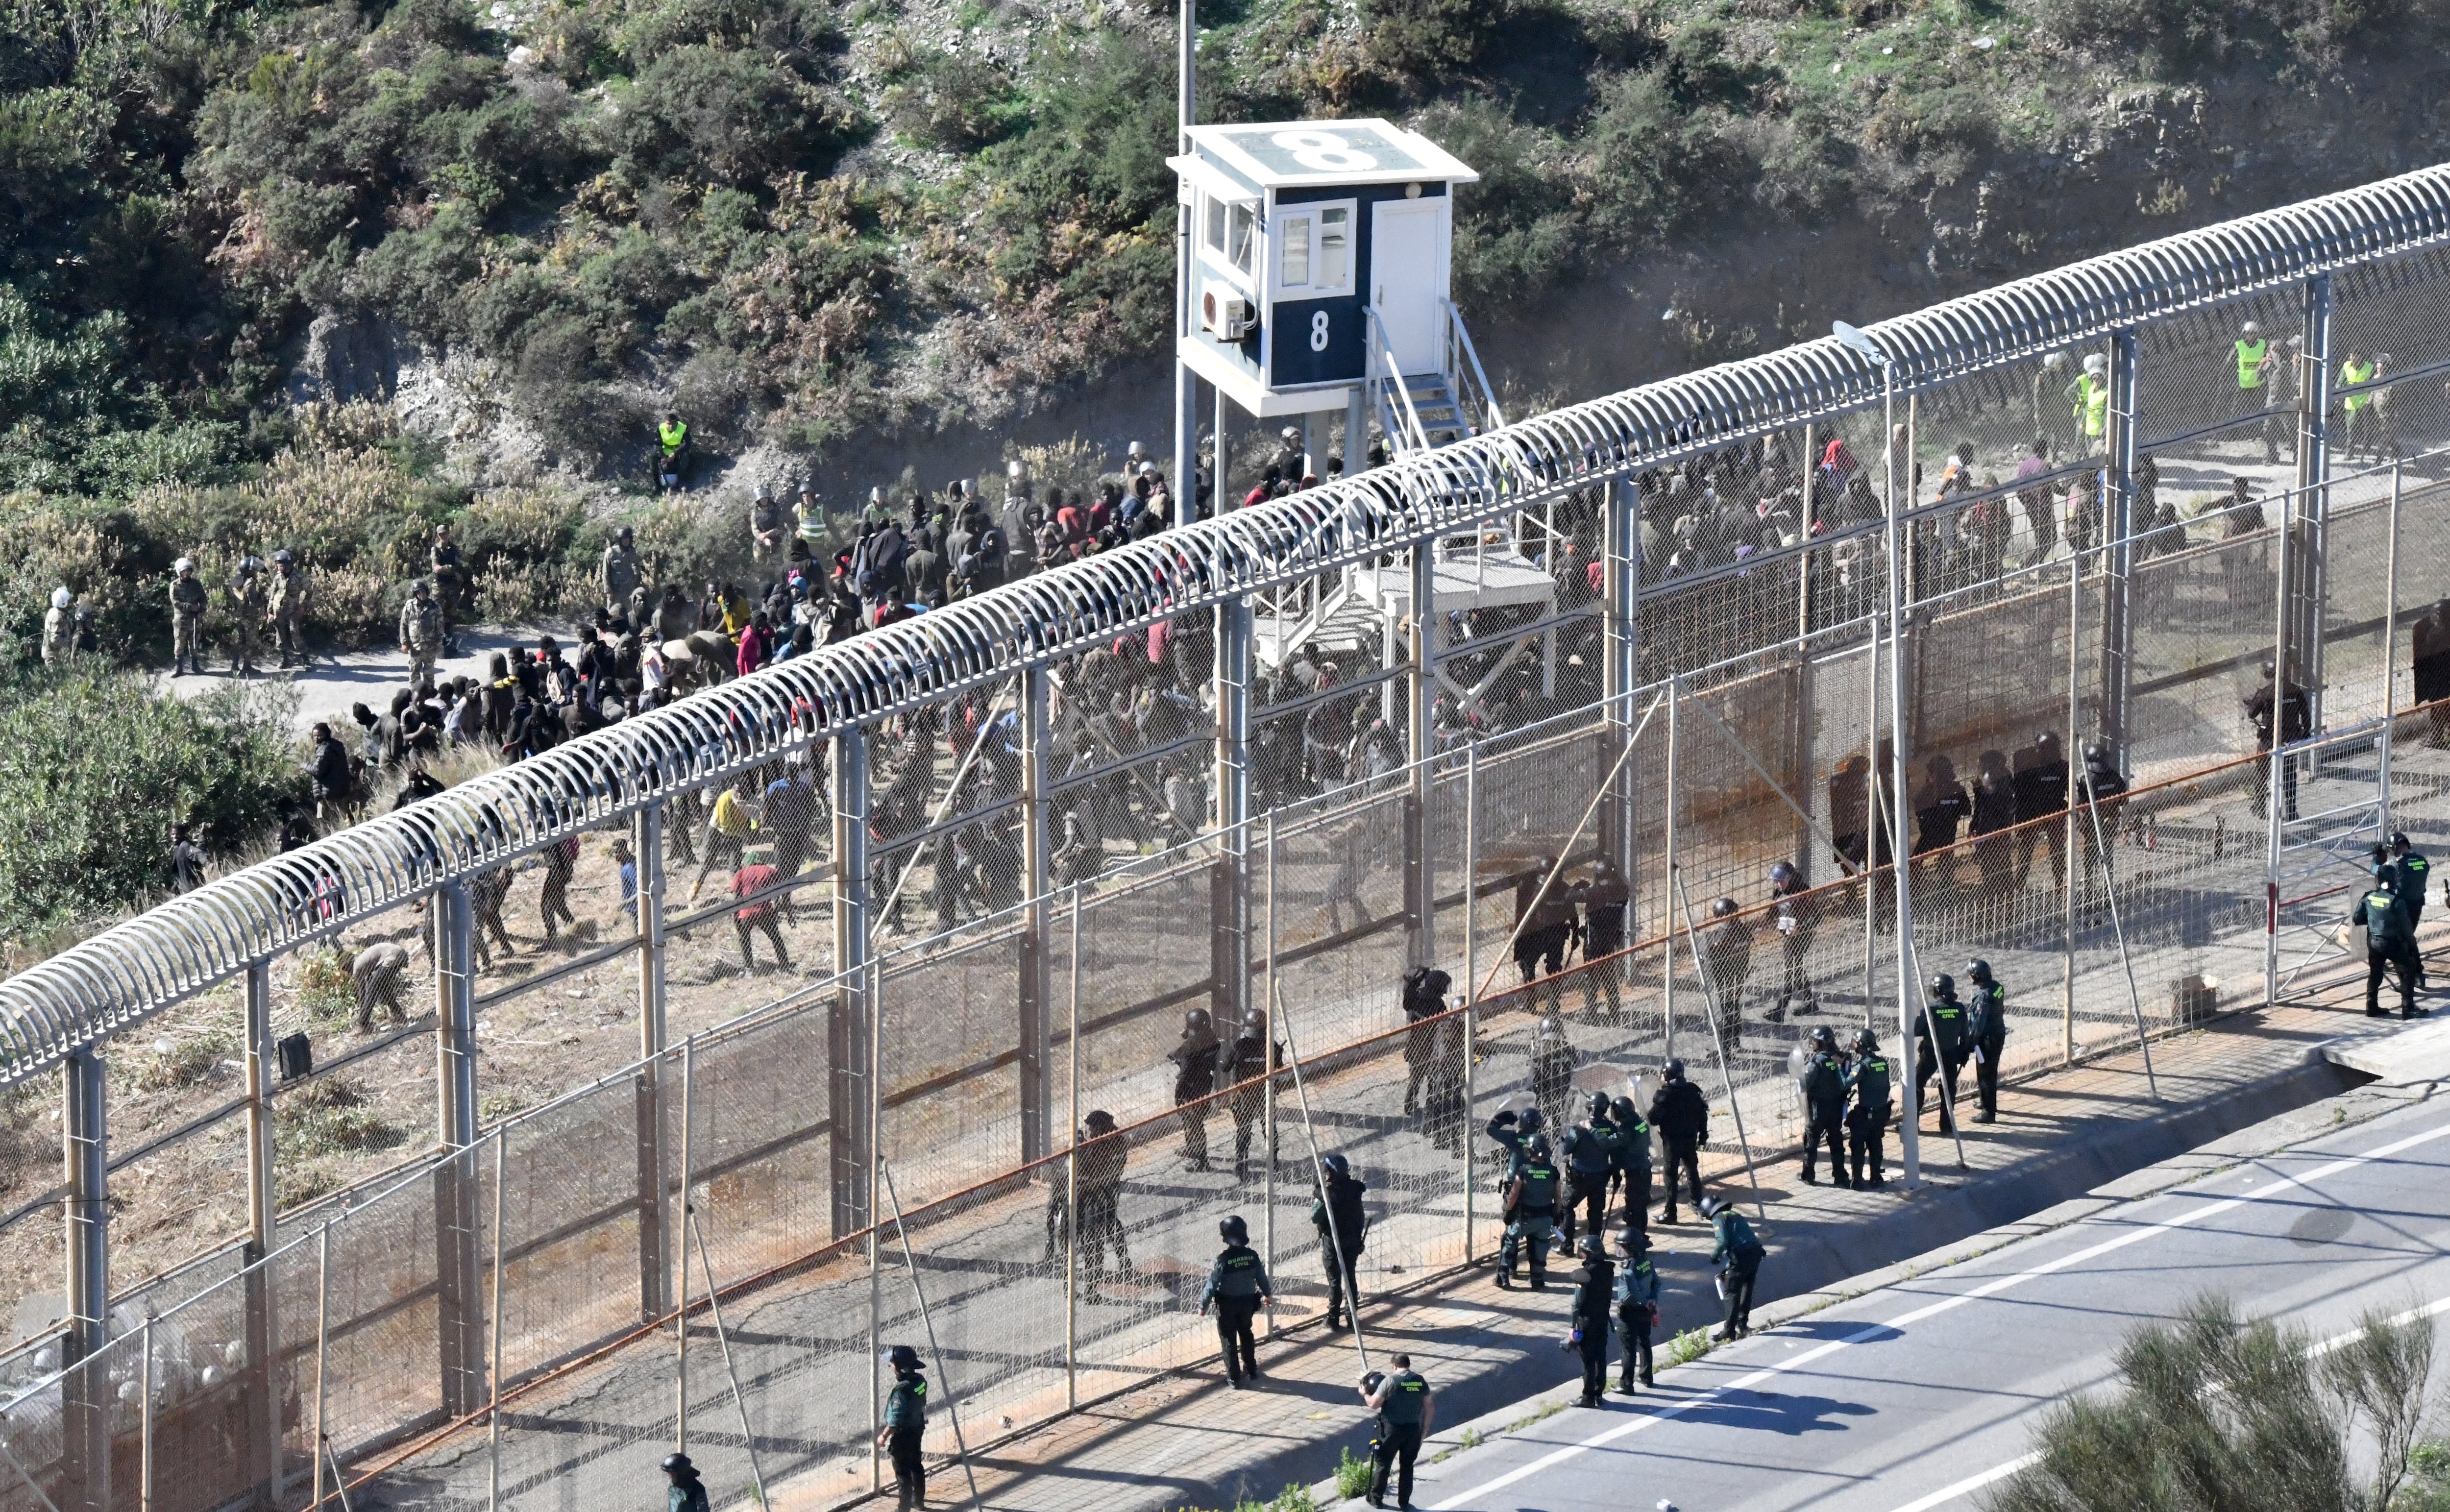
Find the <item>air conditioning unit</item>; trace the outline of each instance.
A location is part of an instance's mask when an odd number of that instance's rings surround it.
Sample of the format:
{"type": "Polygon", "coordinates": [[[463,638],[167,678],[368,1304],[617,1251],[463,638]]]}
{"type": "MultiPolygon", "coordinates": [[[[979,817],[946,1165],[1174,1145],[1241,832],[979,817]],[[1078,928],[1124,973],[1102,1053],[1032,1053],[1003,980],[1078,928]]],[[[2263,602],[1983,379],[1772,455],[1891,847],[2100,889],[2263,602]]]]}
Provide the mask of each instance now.
{"type": "Polygon", "coordinates": [[[1203,291],[1201,307],[1203,326],[1223,340],[1238,342],[1250,335],[1254,320],[1252,301],[1235,294],[1213,286],[1203,291]]]}

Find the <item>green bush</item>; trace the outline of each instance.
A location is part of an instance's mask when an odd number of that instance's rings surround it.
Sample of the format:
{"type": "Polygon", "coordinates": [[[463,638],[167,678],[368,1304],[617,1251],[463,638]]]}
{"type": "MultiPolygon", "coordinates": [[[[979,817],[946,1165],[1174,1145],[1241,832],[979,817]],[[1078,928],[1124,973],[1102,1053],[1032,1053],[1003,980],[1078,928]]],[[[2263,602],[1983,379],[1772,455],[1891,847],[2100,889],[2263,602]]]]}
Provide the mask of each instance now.
{"type": "Polygon", "coordinates": [[[0,684],[0,936],[16,936],[120,911],[165,890],[167,829],[174,819],[189,822],[209,852],[231,857],[271,825],[276,799],[299,786],[288,733],[291,695],[258,684],[186,703],[157,694],[139,677],[79,669],[65,674],[25,673],[0,684]]]}
{"type": "Polygon", "coordinates": [[[1371,1483],[1373,1468],[1372,1461],[1354,1455],[1350,1445],[1339,1447],[1339,1461],[1334,1477],[1338,1495],[1348,1500],[1359,1498],[1367,1492],[1371,1483]]]}
{"type": "Polygon", "coordinates": [[[971,151],[1001,136],[1011,118],[1013,82],[1010,73],[988,59],[967,51],[936,51],[927,53],[885,97],[884,111],[887,122],[903,136],[922,145],[951,151],[971,151]]]}

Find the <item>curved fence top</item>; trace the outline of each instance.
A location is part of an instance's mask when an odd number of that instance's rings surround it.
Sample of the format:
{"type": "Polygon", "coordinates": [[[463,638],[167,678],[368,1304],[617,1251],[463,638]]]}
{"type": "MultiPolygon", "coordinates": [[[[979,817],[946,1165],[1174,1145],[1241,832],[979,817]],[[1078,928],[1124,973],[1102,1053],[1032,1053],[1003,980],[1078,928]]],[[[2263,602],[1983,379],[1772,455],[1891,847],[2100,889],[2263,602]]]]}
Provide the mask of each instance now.
{"type": "MultiPolygon", "coordinates": [[[[985,593],[701,692],[204,885],[0,982],[0,1087],[23,1080],[252,964],[651,802],[885,715],[1099,644],[1155,620],[1387,552],[1599,480],[1880,401],[1878,368],[1830,338],[1583,402],[1315,489],[1191,525],[985,593]]],[[[2087,261],[1868,327],[1891,359],[1900,392],[1925,389],[2194,307],[2228,300],[2324,272],[2450,242],[2450,166],[2431,168],[2087,261]]]]}

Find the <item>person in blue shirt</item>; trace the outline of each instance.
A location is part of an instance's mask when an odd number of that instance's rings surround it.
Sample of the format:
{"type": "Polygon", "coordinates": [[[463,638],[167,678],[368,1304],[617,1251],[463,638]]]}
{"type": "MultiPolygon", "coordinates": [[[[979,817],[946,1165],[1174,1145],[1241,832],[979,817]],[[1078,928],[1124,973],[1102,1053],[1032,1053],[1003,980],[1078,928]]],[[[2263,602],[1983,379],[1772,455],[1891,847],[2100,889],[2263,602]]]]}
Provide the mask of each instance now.
{"type": "Polygon", "coordinates": [[[878,1443],[887,1450],[896,1474],[899,1508],[924,1508],[925,1502],[925,1471],[922,1448],[925,1421],[927,1386],[917,1352],[908,1345],[895,1345],[885,1351],[885,1358],[896,1376],[885,1405],[884,1425],[878,1443]]]}

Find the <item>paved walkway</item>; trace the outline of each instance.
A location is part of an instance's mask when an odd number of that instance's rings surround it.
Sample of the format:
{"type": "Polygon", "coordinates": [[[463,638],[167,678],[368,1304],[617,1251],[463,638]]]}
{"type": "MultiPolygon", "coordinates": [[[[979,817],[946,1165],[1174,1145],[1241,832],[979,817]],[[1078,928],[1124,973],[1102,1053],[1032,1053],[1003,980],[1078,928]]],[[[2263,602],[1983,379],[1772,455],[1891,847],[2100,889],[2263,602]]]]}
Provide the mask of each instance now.
{"type": "MultiPolygon", "coordinates": [[[[2335,973],[2277,1011],[2239,1013],[2151,1047],[2164,1102],[2150,1101],[2140,1053],[2129,1051],[2043,1075],[2003,1091],[1999,1123],[1966,1132],[1967,1173],[1947,1170],[1946,1146],[1933,1134],[1924,1143],[1931,1177],[1920,1189],[1862,1192],[1800,1185],[1790,1155],[1761,1173],[1762,1235],[1773,1250],[1760,1285],[1763,1302],[1815,1290],[2031,1214],[2273,1115],[2341,1091],[2355,1080],[2319,1054],[2325,1041],[2392,1033],[2401,1026],[2361,1016],[2362,973],[2335,973]]],[[[1295,1327],[1262,1348],[1263,1387],[1229,1394],[1214,1367],[1157,1380],[1044,1427],[983,1448],[978,1457],[979,1491],[987,1508],[1147,1512],[1223,1507],[1332,1476],[1340,1451],[1366,1451],[1369,1421],[1351,1390],[1360,1366],[1350,1335],[1328,1336],[1316,1326],[1317,1307],[1295,1293],[1295,1327]]],[[[1521,1403],[1526,1419],[1557,1409],[1526,1399],[1575,1374],[1563,1347],[1565,1291],[1496,1290],[1485,1263],[1364,1309],[1364,1334],[1373,1355],[1403,1348],[1440,1391],[1441,1420],[1453,1425],[1521,1403]]],[[[1716,1321],[1706,1232],[1689,1218],[1680,1227],[1652,1226],[1663,1285],[1662,1340],[1716,1321]]],[[[775,1487],[774,1506],[791,1512],[842,1503],[847,1468],[775,1487]]],[[[938,1500],[954,1502],[966,1493],[958,1466],[944,1465],[931,1477],[938,1500]]],[[[1748,1192],[1739,1166],[1723,1161],[1707,1173],[1718,1191],[1748,1192]]],[[[972,1441],[994,1440],[997,1424],[967,1423],[972,1441]]],[[[930,1444],[950,1449],[950,1432],[935,1430],[930,1444]]],[[[1306,1258],[1285,1280],[1308,1280],[1306,1258]]]]}

